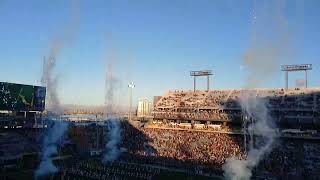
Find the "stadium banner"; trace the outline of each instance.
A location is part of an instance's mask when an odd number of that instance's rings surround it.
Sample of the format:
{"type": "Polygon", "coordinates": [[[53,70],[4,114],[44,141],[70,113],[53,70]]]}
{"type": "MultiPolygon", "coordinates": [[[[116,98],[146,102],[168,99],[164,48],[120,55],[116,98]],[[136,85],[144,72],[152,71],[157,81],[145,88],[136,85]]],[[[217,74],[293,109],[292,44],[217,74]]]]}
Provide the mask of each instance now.
{"type": "Polygon", "coordinates": [[[10,83],[4,82],[0,82],[0,110],[19,111],[43,111],[45,108],[46,87],[27,85],[10,83]]]}

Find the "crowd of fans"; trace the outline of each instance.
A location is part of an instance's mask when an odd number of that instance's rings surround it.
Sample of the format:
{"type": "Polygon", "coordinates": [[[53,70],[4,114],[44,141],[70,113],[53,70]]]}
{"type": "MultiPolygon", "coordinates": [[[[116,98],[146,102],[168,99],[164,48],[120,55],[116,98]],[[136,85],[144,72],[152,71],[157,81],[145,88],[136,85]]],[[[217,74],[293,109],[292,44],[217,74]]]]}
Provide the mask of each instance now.
{"type": "MultiPolygon", "coordinates": [[[[226,160],[231,157],[235,157],[242,160],[246,158],[243,135],[234,135],[204,131],[168,129],[134,127],[130,125],[124,125],[123,143],[122,145],[127,151],[121,155],[121,160],[131,162],[142,163],[161,166],[176,169],[183,169],[189,172],[201,174],[222,174],[222,167],[226,160]]],[[[281,177],[285,178],[297,176],[297,173],[303,174],[308,172],[312,174],[320,175],[320,160],[320,147],[318,143],[300,141],[298,140],[280,140],[274,145],[274,149],[264,157],[262,161],[255,170],[259,176],[274,177],[281,177]]]]}
{"type": "MultiPolygon", "coordinates": [[[[228,158],[233,157],[242,160],[247,158],[244,145],[244,139],[243,135],[228,134],[202,130],[186,129],[148,128],[139,123],[130,123],[126,121],[121,121],[121,132],[122,140],[119,146],[122,153],[118,160],[108,165],[102,165],[100,160],[90,160],[80,161],[67,168],[64,168],[61,175],[68,179],[87,178],[96,179],[153,179],[166,170],[182,172],[192,175],[192,174],[211,177],[224,174],[222,168],[228,158]]],[[[317,175],[319,178],[320,168],[320,147],[319,143],[299,140],[279,139],[274,145],[274,149],[263,158],[261,162],[254,170],[255,177],[272,177],[284,179],[290,179],[290,177],[311,177],[317,175]]]]}
{"type": "MultiPolygon", "coordinates": [[[[234,136],[225,134],[202,132],[200,131],[176,130],[146,128],[132,128],[131,125],[126,125],[124,130],[123,147],[127,148],[127,153],[134,156],[134,158],[139,157],[138,163],[144,160],[151,160],[150,162],[166,166],[185,169],[188,169],[200,166],[206,169],[210,169],[216,171],[221,169],[221,167],[227,158],[234,156],[240,159],[244,159],[245,157],[244,151],[241,145],[243,140],[241,136],[234,136]]],[[[131,157],[125,157],[126,161],[131,157]]]]}
{"type": "Polygon", "coordinates": [[[159,119],[172,119],[195,120],[218,120],[229,121],[241,118],[241,105],[242,99],[247,95],[261,99],[274,117],[273,119],[290,118],[290,115],[308,118],[313,118],[320,113],[320,91],[316,89],[294,89],[286,91],[282,89],[262,89],[258,90],[224,90],[202,91],[171,91],[161,98],[155,105],[153,113],[154,118],[159,119]]]}
{"type": "Polygon", "coordinates": [[[259,165],[256,170],[258,174],[271,178],[271,177],[283,179],[300,179],[318,179],[314,177],[319,177],[320,173],[320,144],[312,142],[305,142],[294,140],[280,140],[275,146],[272,152],[269,154],[262,161],[259,165]]]}
{"type": "Polygon", "coordinates": [[[159,174],[160,170],[156,168],[141,165],[118,162],[116,162],[107,165],[103,165],[99,159],[92,159],[88,160],[82,161],[75,163],[69,167],[63,169],[58,175],[63,179],[99,179],[103,180],[108,179],[151,179],[159,174]]]}
{"type": "Polygon", "coordinates": [[[166,111],[154,112],[153,114],[154,118],[159,119],[166,119],[185,120],[205,120],[203,121],[210,120],[219,120],[230,121],[236,119],[240,119],[241,117],[241,111],[239,110],[235,111],[231,111],[217,110],[214,109],[210,110],[200,110],[196,112],[182,112],[166,111]]]}

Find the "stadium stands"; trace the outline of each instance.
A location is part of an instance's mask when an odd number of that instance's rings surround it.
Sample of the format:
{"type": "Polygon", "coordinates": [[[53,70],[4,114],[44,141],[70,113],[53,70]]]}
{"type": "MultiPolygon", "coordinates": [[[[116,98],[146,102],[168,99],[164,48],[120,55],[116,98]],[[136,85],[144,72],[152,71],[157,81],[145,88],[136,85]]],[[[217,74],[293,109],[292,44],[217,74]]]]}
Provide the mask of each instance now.
{"type": "Polygon", "coordinates": [[[185,121],[192,122],[196,121],[209,124],[216,122],[226,122],[234,124],[241,124],[243,115],[242,113],[241,104],[244,94],[250,94],[262,100],[265,104],[276,123],[281,126],[291,126],[300,127],[305,125],[315,127],[319,127],[320,101],[320,89],[292,89],[288,90],[278,89],[257,89],[255,90],[224,90],[202,91],[170,91],[157,102],[154,109],[153,114],[155,120],[164,120],[178,122],[185,121]]]}

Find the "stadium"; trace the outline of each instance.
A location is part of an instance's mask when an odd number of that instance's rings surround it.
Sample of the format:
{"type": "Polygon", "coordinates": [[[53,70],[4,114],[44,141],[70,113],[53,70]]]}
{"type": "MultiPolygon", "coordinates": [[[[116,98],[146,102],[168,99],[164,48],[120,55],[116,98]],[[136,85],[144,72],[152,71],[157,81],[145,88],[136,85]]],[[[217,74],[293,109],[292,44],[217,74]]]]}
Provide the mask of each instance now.
{"type": "Polygon", "coordinates": [[[9,1],[1,2],[0,19],[3,25],[0,35],[0,160],[0,180],[161,180],[279,180],[320,180],[320,120],[319,53],[316,48],[320,39],[319,23],[320,11],[320,1],[255,0],[229,1],[172,1],[168,0],[138,1],[70,1],[9,1]]]}
{"type": "Polygon", "coordinates": [[[256,118],[243,109],[243,97],[249,96],[261,102],[268,112],[268,123],[274,128],[266,133],[276,134],[276,140],[271,151],[263,158],[253,170],[253,179],[277,178],[286,179],[300,177],[304,177],[308,179],[319,175],[320,141],[319,129],[320,88],[268,89],[243,89],[221,90],[171,90],[155,100],[151,118],[145,122],[134,118],[130,120],[125,117],[119,117],[119,123],[115,126],[110,124],[111,120],[103,120],[103,112],[87,110],[92,114],[90,120],[78,119],[74,120],[69,110],[65,111],[65,116],[53,116],[48,112],[44,111],[45,87],[39,87],[6,83],[2,83],[2,105],[1,138],[2,178],[29,178],[34,177],[34,171],[39,165],[41,156],[44,152],[41,142],[46,138],[46,134],[52,130],[57,122],[68,122],[67,133],[55,141],[58,153],[52,156],[52,161],[60,170],[52,174],[40,178],[69,179],[161,179],[165,178],[174,179],[224,179],[224,167],[228,159],[232,157],[241,160],[247,160],[249,151],[249,146],[258,147],[266,143],[261,134],[257,132],[250,133],[250,125],[256,123],[256,118]],[[106,164],[101,159],[108,148],[108,144],[114,139],[118,139],[113,150],[118,151],[116,158],[106,164]],[[114,129],[117,125],[118,135],[114,137],[114,129]],[[17,142],[28,142],[26,143],[13,143],[12,138],[17,142]]]}

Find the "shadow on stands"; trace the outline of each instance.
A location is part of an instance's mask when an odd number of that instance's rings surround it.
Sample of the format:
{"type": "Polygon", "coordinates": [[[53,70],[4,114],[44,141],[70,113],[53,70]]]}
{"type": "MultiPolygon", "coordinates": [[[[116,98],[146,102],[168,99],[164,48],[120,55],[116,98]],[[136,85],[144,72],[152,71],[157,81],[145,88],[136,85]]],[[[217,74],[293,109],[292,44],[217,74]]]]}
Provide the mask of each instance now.
{"type": "Polygon", "coordinates": [[[136,127],[127,122],[123,122],[124,132],[123,138],[124,140],[122,146],[129,151],[122,154],[119,160],[125,162],[150,165],[157,167],[164,167],[170,170],[182,171],[187,174],[194,174],[211,176],[216,175],[222,175],[221,167],[224,160],[233,155],[238,155],[243,159],[243,147],[238,145],[242,139],[241,137],[237,137],[232,135],[212,133],[185,131],[173,130],[144,128],[136,127]]]}

